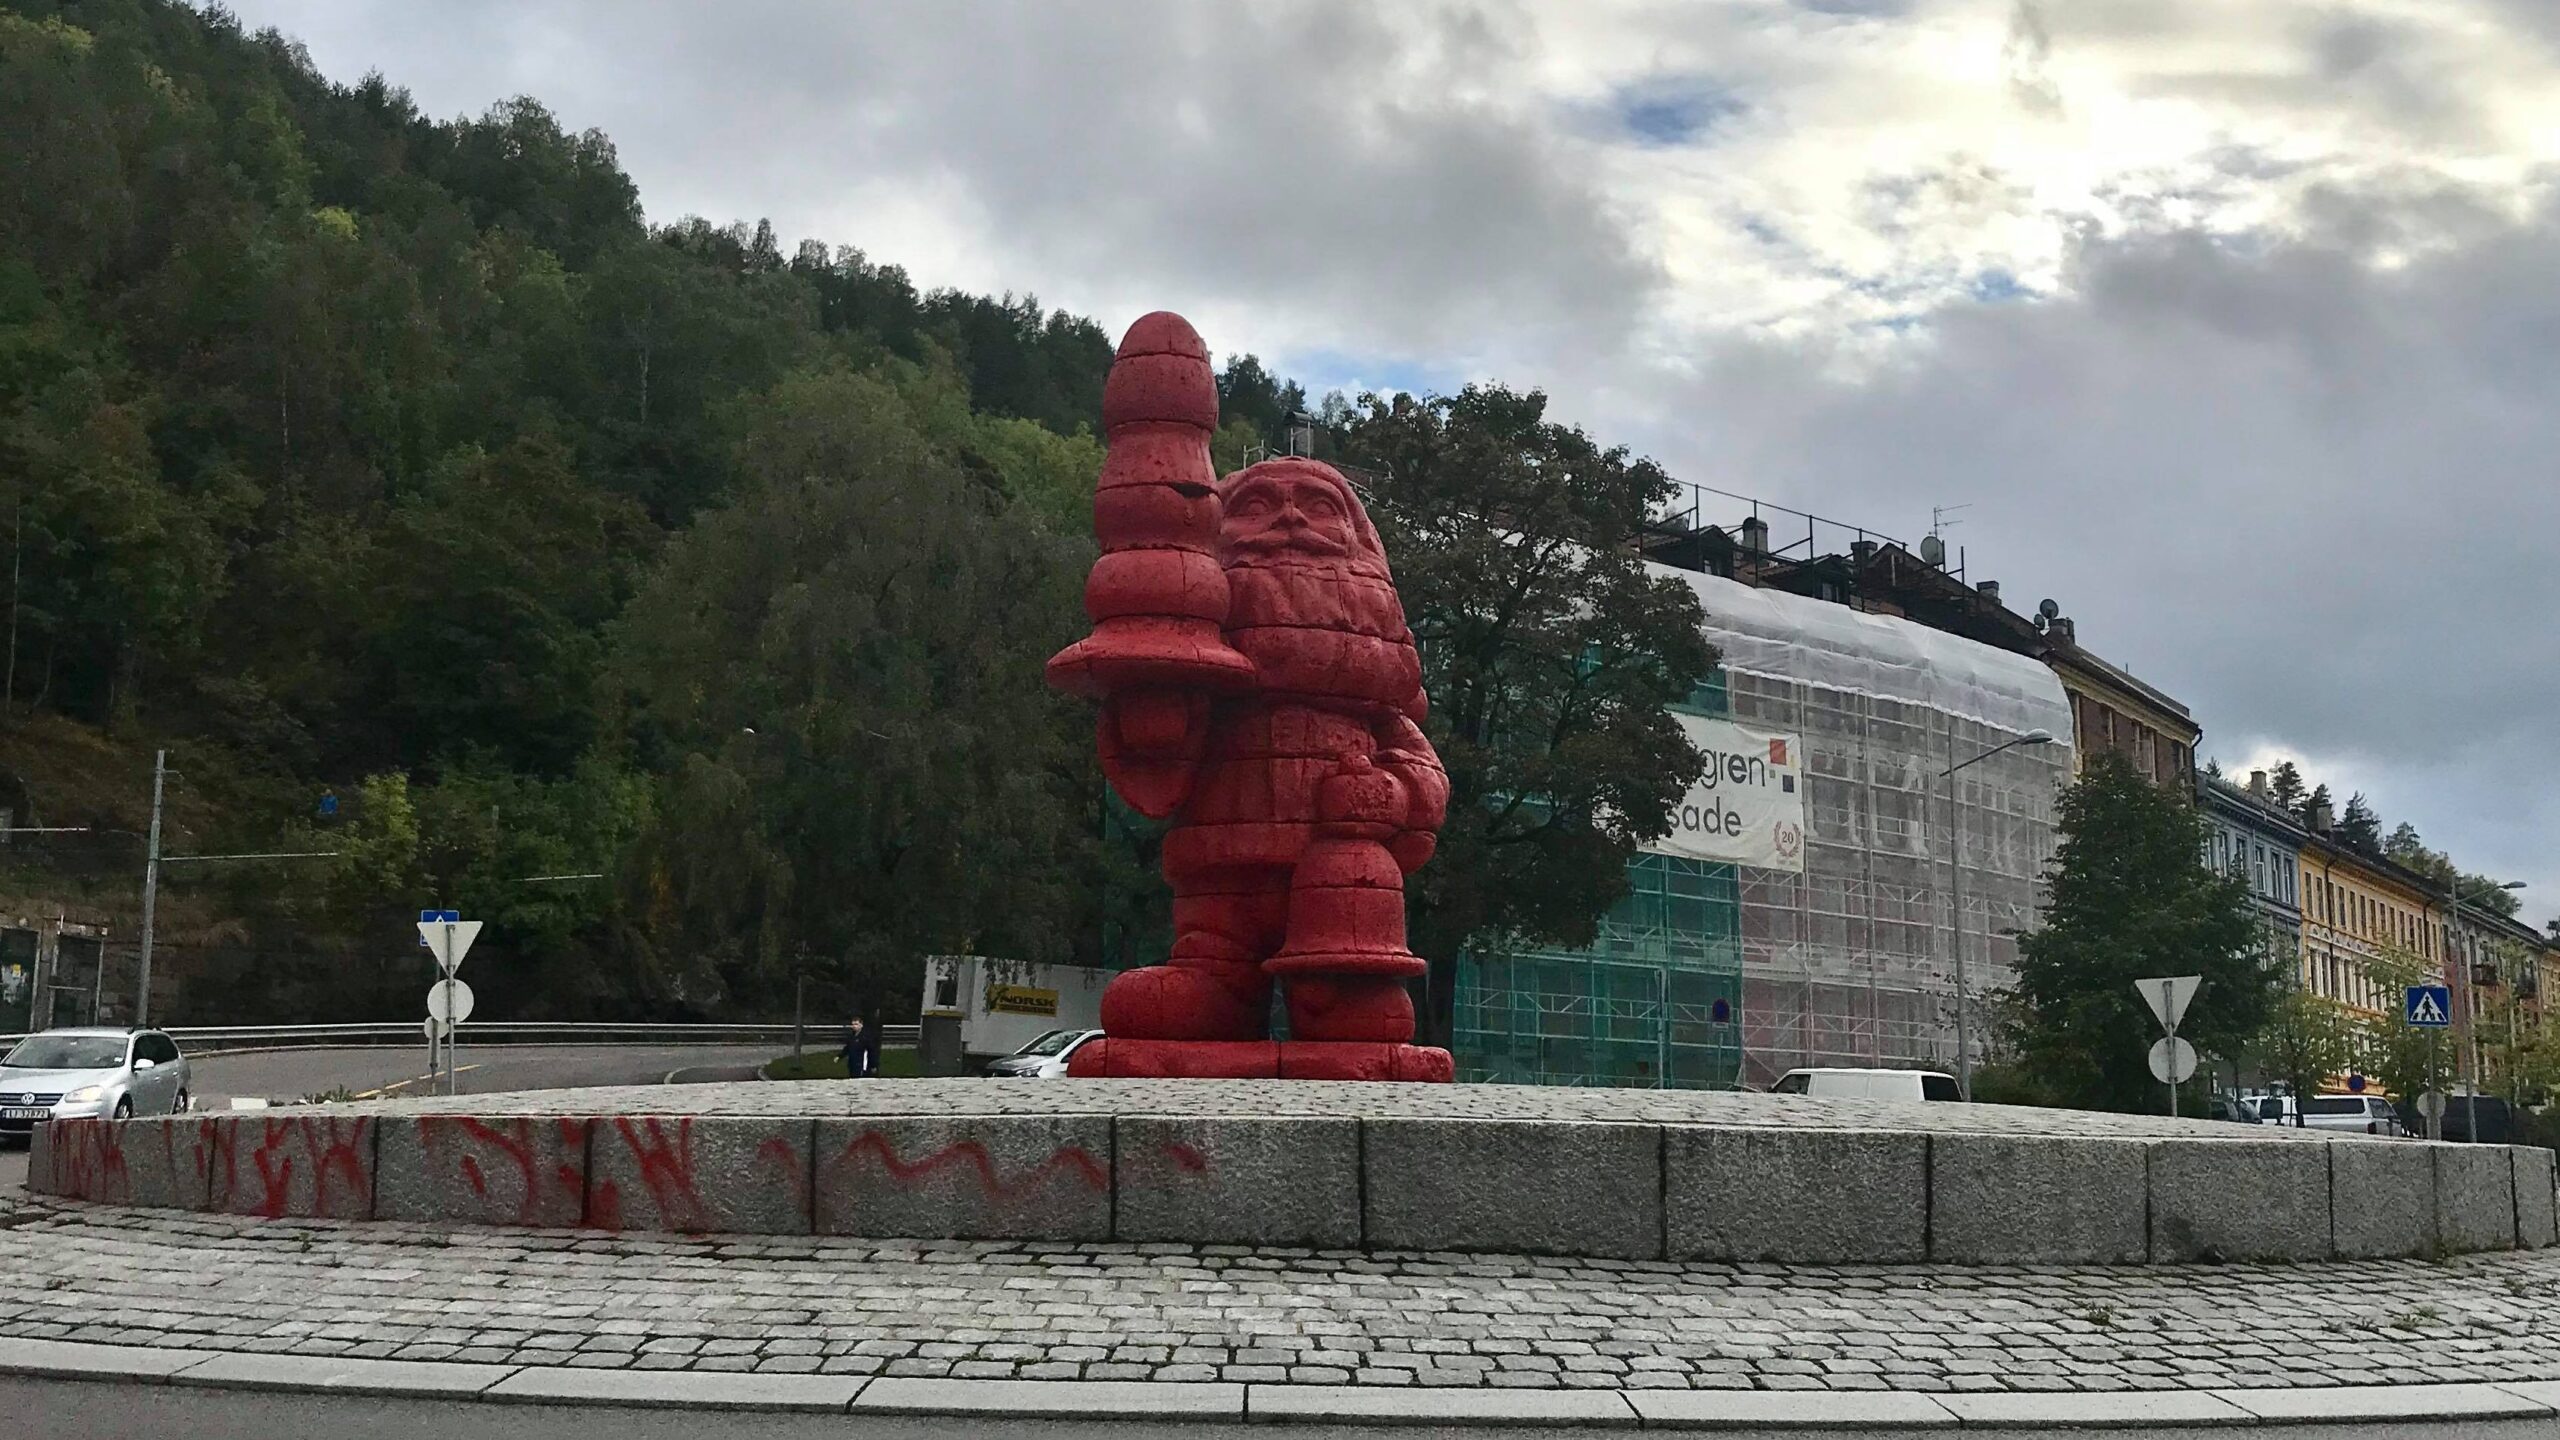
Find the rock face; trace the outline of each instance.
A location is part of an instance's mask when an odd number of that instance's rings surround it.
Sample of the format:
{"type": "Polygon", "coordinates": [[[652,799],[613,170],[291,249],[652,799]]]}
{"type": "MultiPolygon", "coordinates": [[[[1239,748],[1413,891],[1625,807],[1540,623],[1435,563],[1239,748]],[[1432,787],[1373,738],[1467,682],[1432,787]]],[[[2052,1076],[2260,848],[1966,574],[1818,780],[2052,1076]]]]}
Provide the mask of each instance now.
{"type": "Polygon", "coordinates": [[[1176,933],[1169,961],[1117,976],[1102,1000],[1103,1040],[1077,1051],[1075,1075],[1450,1081],[1448,1052],[1413,1045],[1415,1018],[1406,983],[1426,968],[1405,946],[1403,879],[1431,856],[1450,792],[1446,772],[1418,725],[1426,711],[1419,659],[1378,535],[1353,486],[1333,467],[1302,457],[1273,458],[1218,480],[1208,459],[1218,402],[1205,344],[1181,317],[1159,311],[1130,327],[1106,384],[1103,415],[1110,449],[1094,497],[1099,557],[1085,592],[1093,632],[1048,662],[1050,684],[1100,702],[1099,749],[1115,790],[1141,813],[1174,822],[1162,846],[1176,933]],[[1284,985],[1290,1038],[1273,1041],[1266,1024],[1274,979],[1284,985]]]}

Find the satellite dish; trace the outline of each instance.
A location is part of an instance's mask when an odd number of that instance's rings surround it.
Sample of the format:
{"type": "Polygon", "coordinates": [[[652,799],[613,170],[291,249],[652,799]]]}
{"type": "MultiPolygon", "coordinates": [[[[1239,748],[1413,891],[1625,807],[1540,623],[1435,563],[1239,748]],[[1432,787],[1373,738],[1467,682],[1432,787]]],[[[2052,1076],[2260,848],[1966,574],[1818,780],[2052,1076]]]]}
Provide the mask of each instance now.
{"type": "Polygon", "coordinates": [[[2060,612],[2057,602],[2049,597],[2040,601],[2037,610],[2038,616],[2048,621],[2059,617],[2060,612]]]}

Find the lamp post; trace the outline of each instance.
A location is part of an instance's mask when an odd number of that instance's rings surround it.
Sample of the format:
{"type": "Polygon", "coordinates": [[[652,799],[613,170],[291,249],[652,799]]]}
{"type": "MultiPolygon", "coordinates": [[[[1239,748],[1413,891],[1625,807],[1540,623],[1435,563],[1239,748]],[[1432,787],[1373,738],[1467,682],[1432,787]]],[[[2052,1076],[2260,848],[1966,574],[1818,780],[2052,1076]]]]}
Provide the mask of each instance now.
{"type": "MultiPolygon", "coordinates": [[[[2477,1106],[2478,1093],[2486,1079],[2478,1025],[2479,990],[2476,967],[2464,977],[2466,1000],[2464,1016],[2472,1062],[2472,1077],[2466,1100],[2467,1135],[2471,1143],[2478,1143],[2477,1106]]],[[[2464,900],[2487,894],[2491,890],[2519,891],[2527,887],[2524,881],[2511,881],[2479,887],[2468,893],[2461,892],[2459,872],[2455,872],[2447,881],[2449,909],[2446,949],[2450,955],[2454,950],[2453,942],[2464,900]]],[[[2511,1043],[2509,1064],[2512,1069],[2513,1032],[2511,1015],[2511,1043]]]]}
{"type": "Polygon", "coordinates": [[[1971,1058],[1970,1045],[1969,994],[1965,961],[1961,869],[1961,829],[1954,777],[1961,770],[2013,748],[2052,743],[2052,732],[2036,728],[1943,769],[1940,778],[1945,781],[1950,835],[1951,924],[1957,1013],[1958,1081],[1960,1097],[1969,1103],[1971,1058]]]}

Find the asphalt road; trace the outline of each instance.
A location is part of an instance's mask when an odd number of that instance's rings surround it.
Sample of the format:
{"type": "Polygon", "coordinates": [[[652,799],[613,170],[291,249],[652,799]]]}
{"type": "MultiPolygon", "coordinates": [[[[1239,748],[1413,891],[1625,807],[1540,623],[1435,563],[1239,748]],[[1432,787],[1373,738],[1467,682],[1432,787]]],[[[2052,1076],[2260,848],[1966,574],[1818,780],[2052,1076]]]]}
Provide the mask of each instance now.
{"type": "MultiPolygon", "coordinates": [[[[749,1081],[753,1068],[774,1054],[772,1045],[734,1046],[675,1045],[474,1047],[467,1040],[467,1026],[455,1078],[462,1093],[656,1083],[674,1074],[679,1081],[749,1081]]],[[[314,1048],[190,1058],[192,1092],[197,1109],[226,1110],[234,1097],[290,1101],[343,1088],[360,1096],[401,1096],[427,1093],[424,1038],[417,1047],[314,1048]]],[[[21,1147],[0,1150],[0,1189],[23,1185],[28,1153],[21,1147]]]]}
{"type": "MultiPolygon", "coordinates": [[[[1514,1440],[1524,1437],[1623,1437],[1628,1431],[1533,1427],[1448,1427],[1220,1426],[858,1417],[839,1414],[775,1415],[318,1396],[82,1381],[0,1380],[0,1413],[8,1416],[13,1433],[50,1440],[134,1440],[138,1437],[183,1436],[190,1440],[273,1440],[282,1437],[363,1435],[370,1440],[593,1440],[604,1424],[618,1440],[685,1440],[753,1437],[757,1440],[1167,1440],[1225,1433],[1254,1440],[1382,1440],[1419,1435],[1514,1440]]],[[[2241,1433],[2258,1440],[2550,1440],[2550,1421],[2517,1421],[2469,1424],[2253,1428],[2241,1433]]],[[[1812,1433],[1882,1440],[1904,1431],[1718,1431],[1720,1440],[1802,1440],[1812,1433]]],[[[2190,1431],[2126,1430],[2108,1432],[2112,1440],[2192,1440],[2190,1431]]],[[[1998,1432],[2018,1440],[2038,1434],[2083,1435],[2089,1432],[2020,1430],[1998,1432]]]]}

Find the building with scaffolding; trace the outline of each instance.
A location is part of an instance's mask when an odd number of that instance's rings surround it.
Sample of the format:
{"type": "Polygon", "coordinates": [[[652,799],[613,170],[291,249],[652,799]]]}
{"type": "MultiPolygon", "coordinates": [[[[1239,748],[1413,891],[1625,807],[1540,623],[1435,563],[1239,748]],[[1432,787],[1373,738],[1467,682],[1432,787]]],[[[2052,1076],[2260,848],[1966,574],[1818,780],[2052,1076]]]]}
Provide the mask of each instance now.
{"type": "Polygon", "coordinates": [[[1733,563],[1732,551],[1767,559],[1766,527],[1747,523],[1740,538],[1686,531],[1653,551],[1656,569],[1695,590],[1721,665],[1681,711],[1682,724],[1714,763],[1684,805],[1680,825],[1631,865],[1630,888],[1586,951],[1486,945],[1462,963],[1453,1039],[1462,1078],[1526,1083],[1761,1087],[1798,1065],[1953,1067],[1963,1003],[1977,1060],[1990,1030],[1982,999],[2006,987],[2014,970],[2015,933],[2033,924],[2044,865],[2054,846],[2054,800],[2073,770],[2074,705],[2055,671],[2040,660],[1900,615],[1859,609],[1857,568],[1874,550],[1811,559],[1788,569],[1788,585],[1759,584],[1776,567],[1733,563]],[[2041,731],[2054,743],[2018,744],[2041,731]]]}

